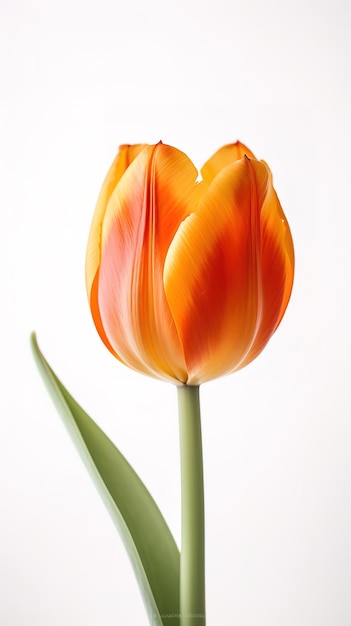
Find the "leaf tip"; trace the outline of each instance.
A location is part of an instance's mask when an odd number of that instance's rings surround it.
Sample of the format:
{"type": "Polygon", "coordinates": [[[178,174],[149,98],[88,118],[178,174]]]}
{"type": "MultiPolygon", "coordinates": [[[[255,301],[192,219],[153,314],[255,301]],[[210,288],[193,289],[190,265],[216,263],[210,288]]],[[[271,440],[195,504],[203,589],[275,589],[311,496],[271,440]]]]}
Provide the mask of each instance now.
{"type": "Polygon", "coordinates": [[[31,347],[34,352],[37,352],[38,350],[38,345],[35,331],[32,331],[30,335],[30,341],[31,347]]]}

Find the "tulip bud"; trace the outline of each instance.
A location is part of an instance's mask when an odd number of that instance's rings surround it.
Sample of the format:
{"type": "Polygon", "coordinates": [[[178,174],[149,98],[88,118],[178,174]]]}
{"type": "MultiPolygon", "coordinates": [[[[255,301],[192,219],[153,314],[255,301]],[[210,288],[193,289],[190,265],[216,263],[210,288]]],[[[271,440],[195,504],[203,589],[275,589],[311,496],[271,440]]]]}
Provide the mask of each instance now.
{"type": "Polygon", "coordinates": [[[98,201],[89,237],[86,266],[86,284],[93,319],[102,340],[113,355],[127,366],[145,374],[177,384],[196,385],[242,368],[253,360],[263,349],[281,321],[291,294],[294,269],[294,252],[290,230],[272,183],[272,176],[266,164],[257,160],[245,146],[238,142],[221,148],[201,170],[202,180],[198,181],[198,171],[184,153],[164,144],[122,146],[104,182],[98,201]]]}

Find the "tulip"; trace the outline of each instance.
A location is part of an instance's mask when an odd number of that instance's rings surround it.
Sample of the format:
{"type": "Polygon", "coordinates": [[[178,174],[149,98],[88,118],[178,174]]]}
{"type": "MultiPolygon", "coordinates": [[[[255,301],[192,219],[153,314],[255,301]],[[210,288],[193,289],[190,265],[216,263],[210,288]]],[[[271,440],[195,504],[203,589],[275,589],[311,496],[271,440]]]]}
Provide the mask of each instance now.
{"type": "Polygon", "coordinates": [[[239,142],[225,146],[213,155],[202,168],[200,178],[196,168],[184,153],[161,142],[155,145],[122,145],[105,180],[97,204],[89,237],[86,266],[86,284],[93,319],[102,340],[113,355],[121,362],[139,372],[180,385],[197,386],[204,382],[240,369],[257,357],[278,327],[290,299],[294,269],[294,253],[290,229],[273,186],[271,172],[265,163],[257,160],[249,149],[239,142]]]}

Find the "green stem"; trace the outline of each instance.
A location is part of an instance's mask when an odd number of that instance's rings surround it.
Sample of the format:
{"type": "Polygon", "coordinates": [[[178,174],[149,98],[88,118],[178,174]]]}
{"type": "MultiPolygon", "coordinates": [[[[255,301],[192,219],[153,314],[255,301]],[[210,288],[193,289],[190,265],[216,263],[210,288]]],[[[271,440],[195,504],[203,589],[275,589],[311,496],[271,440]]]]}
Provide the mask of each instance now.
{"type": "Polygon", "coordinates": [[[205,613],[205,600],[204,511],[203,466],[202,455],[201,422],[199,396],[199,387],[184,385],[178,388],[178,402],[180,433],[181,476],[182,524],[180,571],[180,626],[205,626],[206,622],[205,613]]]}

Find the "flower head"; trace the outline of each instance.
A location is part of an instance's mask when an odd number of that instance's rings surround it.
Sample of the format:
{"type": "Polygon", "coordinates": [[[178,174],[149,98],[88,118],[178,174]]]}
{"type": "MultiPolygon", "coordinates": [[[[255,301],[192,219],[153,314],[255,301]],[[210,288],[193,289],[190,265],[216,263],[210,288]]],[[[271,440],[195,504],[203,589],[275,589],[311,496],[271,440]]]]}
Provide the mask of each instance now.
{"type": "Polygon", "coordinates": [[[124,364],[142,373],[178,384],[196,385],[244,367],[260,353],[280,323],[288,303],[293,283],[294,255],[291,233],[274,188],[270,171],[264,162],[256,160],[248,148],[238,142],[223,147],[202,167],[200,181],[195,167],[185,154],[166,144],[122,146],[104,182],[98,201],[89,237],[86,266],[86,282],[91,312],[100,337],[112,354],[124,364]]]}

